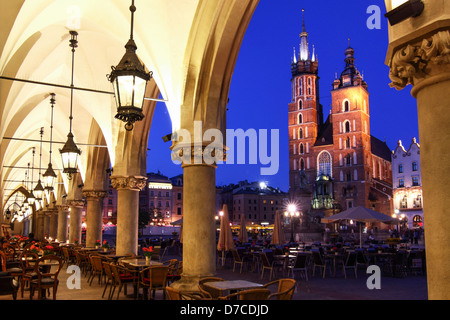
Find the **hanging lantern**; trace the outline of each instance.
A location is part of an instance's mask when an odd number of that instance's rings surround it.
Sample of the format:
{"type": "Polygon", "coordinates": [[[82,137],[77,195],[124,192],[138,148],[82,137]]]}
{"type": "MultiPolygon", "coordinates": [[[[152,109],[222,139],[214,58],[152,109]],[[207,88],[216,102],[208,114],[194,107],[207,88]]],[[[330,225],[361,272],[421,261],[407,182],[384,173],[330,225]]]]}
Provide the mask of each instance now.
{"type": "Polygon", "coordinates": [[[115,67],[111,67],[112,71],[108,77],[109,81],[113,84],[117,107],[117,113],[115,117],[120,120],[126,122],[125,128],[128,132],[133,129],[135,121],[140,121],[145,117],[142,111],[143,107],[144,98],[147,82],[152,78],[152,72],[147,72],[145,67],[136,54],[137,47],[133,39],[133,31],[134,13],[136,10],[133,0],[130,9],[132,17],[131,20],[131,32],[130,39],[125,46],[126,52],[119,64],[115,67]]]}
{"type": "Polygon", "coordinates": [[[52,142],[53,120],[53,109],[55,101],[55,94],[51,92],[51,100],[50,98],[51,106],[51,116],[50,137],[50,145],[49,158],[49,162],[48,167],[46,171],[43,175],[44,179],[44,188],[49,191],[52,191],[57,176],[55,172],[52,167],[52,163],[51,159],[52,153],[52,142]]]}
{"type": "Polygon", "coordinates": [[[74,137],[72,133],[72,122],[73,94],[74,62],[74,57],[75,49],[78,43],[77,40],[78,33],[75,31],[70,31],[71,38],[70,42],[70,46],[72,49],[72,70],[71,91],[70,114],[69,118],[70,122],[70,126],[69,133],[67,136],[68,138],[63,148],[59,150],[61,154],[63,165],[63,172],[67,174],[70,180],[72,175],[73,174],[77,173],[77,168],[78,156],[81,155],[81,150],[78,148],[73,139],[74,137]]]}

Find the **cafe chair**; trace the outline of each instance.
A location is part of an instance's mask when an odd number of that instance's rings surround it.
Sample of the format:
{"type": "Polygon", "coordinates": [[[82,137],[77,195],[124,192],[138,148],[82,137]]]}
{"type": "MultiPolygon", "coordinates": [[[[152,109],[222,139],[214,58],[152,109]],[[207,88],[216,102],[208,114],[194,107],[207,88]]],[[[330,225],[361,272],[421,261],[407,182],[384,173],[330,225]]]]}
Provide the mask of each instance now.
{"type": "Polygon", "coordinates": [[[91,273],[88,279],[88,280],[90,287],[92,283],[95,276],[98,276],[98,282],[101,286],[102,282],[102,278],[104,277],[104,271],[102,261],[106,260],[102,256],[98,255],[91,255],[89,258],[91,262],[91,273]]]}
{"type": "Polygon", "coordinates": [[[61,258],[55,255],[46,255],[38,260],[38,261],[35,265],[34,273],[35,271],[37,274],[37,278],[31,279],[30,284],[30,300],[33,300],[34,292],[37,288],[38,292],[38,297],[39,301],[42,297],[42,294],[45,294],[45,290],[53,289],[53,300],[56,300],[57,289],[59,283],[58,276],[61,269],[63,265],[63,262],[61,258]]]}
{"type": "Polygon", "coordinates": [[[346,262],[342,261],[344,277],[346,278],[346,270],[349,269],[353,269],[355,274],[355,278],[357,278],[357,254],[354,252],[348,252],[345,261],[346,262]]]}
{"type": "Polygon", "coordinates": [[[328,263],[326,260],[324,260],[320,252],[318,251],[312,251],[313,261],[313,276],[315,275],[315,271],[317,267],[321,270],[323,269],[323,273],[322,274],[323,278],[325,278],[326,270],[328,263]]]}
{"type": "Polygon", "coordinates": [[[22,269],[23,271],[20,282],[21,296],[23,298],[25,287],[29,287],[30,283],[31,280],[37,278],[37,273],[33,270],[35,270],[35,265],[38,263],[39,257],[36,253],[29,251],[25,251],[21,254],[20,259],[20,261],[22,265],[22,269]]]}
{"type": "Polygon", "coordinates": [[[168,285],[180,279],[181,278],[182,268],[182,261],[178,261],[177,259],[172,259],[163,264],[168,265],[167,283],[168,285]]]}
{"type": "Polygon", "coordinates": [[[7,295],[11,294],[14,301],[17,299],[18,285],[17,281],[7,272],[0,271],[0,295],[7,295]]]}
{"type": "Polygon", "coordinates": [[[225,281],[225,279],[218,277],[206,277],[199,280],[199,289],[202,294],[207,297],[209,297],[213,299],[217,299],[222,296],[222,291],[203,285],[208,282],[225,281]]]}
{"type": "Polygon", "coordinates": [[[137,285],[138,278],[137,277],[137,272],[134,270],[128,269],[123,266],[113,263],[109,263],[110,269],[112,273],[113,279],[112,283],[113,287],[112,293],[110,294],[110,298],[112,298],[117,287],[119,287],[117,294],[117,300],[119,299],[120,293],[123,287],[125,287],[124,291],[126,296],[127,292],[127,284],[137,285]]]}
{"type": "Polygon", "coordinates": [[[357,250],[356,253],[356,267],[358,270],[359,266],[363,266],[365,270],[369,265],[369,261],[368,259],[362,250],[357,250]]]}
{"type": "Polygon", "coordinates": [[[166,292],[165,289],[167,285],[167,275],[169,270],[168,266],[152,266],[139,271],[139,286],[143,288],[145,300],[149,296],[148,293],[150,293],[155,300],[155,290],[163,290],[163,299],[165,299],[166,292]]]}
{"type": "Polygon", "coordinates": [[[268,289],[264,288],[256,288],[258,289],[254,289],[244,290],[234,293],[228,295],[224,297],[219,297],[219,300],[235,300],[233,299],[242,300],[268,300],[269,296],[272,292],[268,289]]]}
{"type": "Polygon", "coordinates": [[[86,274],[87,274],[89,266],[88,259],[86,255],[78,250],[74,250],[76,264],[80,269],[82,271],[86,274]]]}
{"type": "Polygon", "coordinates": [[[288,271],[287,275],[289,278],[290,273],[292,273],[292,277],[295,278],[295,272],[303,272],[305,277],[306,281],[308,281],[308,270],[309,258],[309,254],[305,254],[299,253],[296,258],[294,264],[288,266],[288,271]]]}
{"type": "Polygon", "coordinates": [[[111,269],[110,262],[106,261],[102,261],[103,269],[106,277],[105,282],[105,287],[102,296],[103,299],[109,284],[110,289],[109,292],[108,297],[109,301],[112,297],[111,293],[112,293],[113,284],[115,280],[114,281],[114,276],[111,269]]]}
{"type": "Polygon", "coordinates": [[[66,247],[68,246],[63,246],[61,250],[62,250],[63,255],[64,259],[64,263],[68,266],[73,263],[75,263],[75,255],[72,248],[66,247]]]}
{"type": "Polygon", "coordinates": [[[181,291],[177,289],[168,286],[165,288],[166,294],[166,296],[168,300],[210,300],[211,298],[202,294],[201,292],[187,291],[181,291]]]}
{"type": "Polygon", "coordinates": [[[243,267],[246,262],[244,258],[241,257],[236,249],[231,249],[231,250],[233,257],[234,261],[233,268],[233,273],[235,270],[236,265],[240,265],[240,273],[242,273],[242,271],[243,267]]]}
{"type": "Polygon", "coordinates": [[[285,279],[281,279],[270,282],[263,285],[263,288],[269,289],[269,287],[277,285],[277,291],[273,293],[270,294],[268,298],[269,300],[273,298],[277,300],[292,300],[296,285],[296,281],[294,279],[288,278],[283,278],[285,279]]]}
{"type": "Polygon", "coordinates": [[[261,272],[261,280],[264,276],[264,272],[267,268],[269,271],[269,281],[272,279],[274,271],[274,265],[270,263],[266,253],[264,252],[263,251],[260,255],[261,263],[262,263],[261,272]]]}

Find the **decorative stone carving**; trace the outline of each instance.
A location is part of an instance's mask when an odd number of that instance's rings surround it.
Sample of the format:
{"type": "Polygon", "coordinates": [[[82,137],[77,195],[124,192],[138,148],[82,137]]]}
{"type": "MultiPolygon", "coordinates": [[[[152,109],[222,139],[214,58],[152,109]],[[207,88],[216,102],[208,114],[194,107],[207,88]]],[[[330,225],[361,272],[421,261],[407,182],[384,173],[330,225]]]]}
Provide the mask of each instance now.
{"type": "Polygon", "coordinates": [[[226,161],[226,151],[228,148],[222,144],[212,143],[207,145],[197,144],[181,144],[176,145],[172,147],[172,152],[171,157],[173,161],[181,162],[183,166],[184,165],[196,164],[217,165],[217,163],[226,161]]]}
{"type": "Polygon", "coordinates": [[[100,190],[87,190],[82,192],[83,196],[83,197],[88,198],[97,198],[101,199],[107,197],[108,193],[106,191],[100,190]]]}
{"type": "Polygon", "coordinates": [[[67,200],[66,204],[72,207],[84,207],[85,203],[84,200],[67,200]]]}
{"type": "Polygon", "coordinates": [[[389,76],[392,81],[390,86],[400,90],[404,88],[409,84],[415,85],[426,77],[431,76],[439,72],[446,71],[441,67],[446,64],[448,69],[450,62],[450,30],[436,32],[433,36],[422,40],[422,42],[414,45],[407,45],[395,52],[390,62],[390,72],[389,76]]]}
{"type": "Polygon", "coordinates": [[[127,177],[119,176],[117,177],[111,177],[111,184],[115,190],[123,189],[136,190],[141,190],[145,187],[147,179],[146,177],[132,176],[127,177]]]}

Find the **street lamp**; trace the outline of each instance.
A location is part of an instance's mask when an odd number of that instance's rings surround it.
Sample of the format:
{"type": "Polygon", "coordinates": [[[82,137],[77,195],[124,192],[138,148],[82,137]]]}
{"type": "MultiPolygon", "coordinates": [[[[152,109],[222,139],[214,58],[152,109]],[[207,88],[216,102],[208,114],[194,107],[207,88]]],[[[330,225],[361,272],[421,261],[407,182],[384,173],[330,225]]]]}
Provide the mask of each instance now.
{"type": "Polygon", "coordinates": [[[130,38],[128,42],[125,46],[126,52],[122,59],[116,67],[112,66],[112,72],[108,77],[109,81],[113,84],[117,107],[117,113],[115,117],[120,120],[126,122],[125,129],[130,132],[133,129],[135,121],[140,121],[145,117],[142,111],[143,106],[145,91],[147,83],[152,77],[152,72],[147,72],[145,67],[136,54],[137,47],[133,38],[134,13],[137,9],[134,5],[134,0],[132,0],[132,4],[129,8],[131,12],[131,27],[130,38]]]}
{"type": "Polygon", "coordinates": [[[292,204],[289,204],[287,209],[288,210],[284,212],[285,217],[289,219],[291,227],[291,236],[290,241],[291,243],[294,242],[294,235],[293,237],[294,229],[294,224],[293,222],[295,217],[299,218],[300,214],[297,210],[296,205],[292,204]]]}

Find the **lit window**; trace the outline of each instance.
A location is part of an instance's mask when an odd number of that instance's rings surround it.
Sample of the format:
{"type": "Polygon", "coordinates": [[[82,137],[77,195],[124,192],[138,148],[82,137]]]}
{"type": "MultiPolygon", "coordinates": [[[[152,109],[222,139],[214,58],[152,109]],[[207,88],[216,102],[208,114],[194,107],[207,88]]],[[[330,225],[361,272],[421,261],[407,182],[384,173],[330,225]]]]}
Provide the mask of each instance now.
{"type": "Polygon", "coordinates": [[[319,155],[317,160],[318,164],[318,169],[317,176],[321,175],[332,176],[332,170],[331,165],[332,167],[332,161],[330,153],[326,151],[322,151],[319,155]]]}
{"type": "Polygon", "coordinates": [[[404,179],[402,178],[398,180],[398,187],[404,187],[404,179]]]}
{"type": "Polygon", "coordinates": [[[419,186],[419,178],[418,177],[414,177],[412,178],[413,184],[411,185],[415,186],[419,186]]]}
{"type": "Polygon", "coordinates": [[[417,162],[413,162],[412,165],[412,171],[418,171],[418,167],[417,162]]]}
{"type": "Polygon", "coordinates": [[[404,165],[400,164],[398,166],[398,173],[403,173],[403,166],[404,165]]]}

